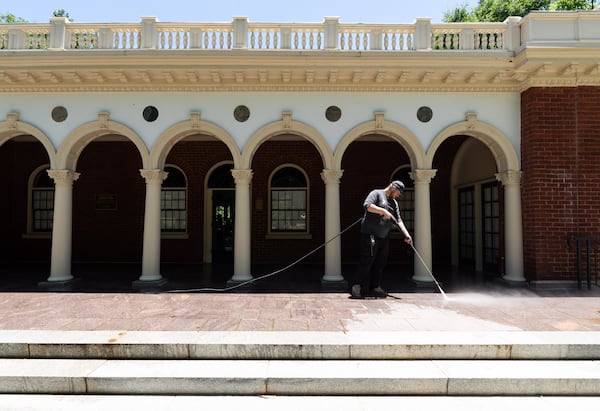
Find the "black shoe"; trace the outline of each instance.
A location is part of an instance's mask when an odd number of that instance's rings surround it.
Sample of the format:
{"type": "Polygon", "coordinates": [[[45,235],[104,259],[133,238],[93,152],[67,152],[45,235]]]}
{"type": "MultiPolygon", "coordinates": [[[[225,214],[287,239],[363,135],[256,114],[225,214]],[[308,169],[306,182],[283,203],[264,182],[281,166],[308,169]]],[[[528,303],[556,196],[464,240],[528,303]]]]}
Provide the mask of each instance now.
{"type": "Polygon", "coordinates": [[[382,299],[387,297],[388,295],[388,293],[380,287],[378,286],[370,291],[369,296],[372,296],[376,298],[380,298],[382,299]]]}
{"type": "Polygon", "coordinates": [[[363,297],[361,293],[361,286],[358,284],[356,284],[352,286],[351,291],[350,293],[352,298],[360,299],[364,298],[363,297]]]}

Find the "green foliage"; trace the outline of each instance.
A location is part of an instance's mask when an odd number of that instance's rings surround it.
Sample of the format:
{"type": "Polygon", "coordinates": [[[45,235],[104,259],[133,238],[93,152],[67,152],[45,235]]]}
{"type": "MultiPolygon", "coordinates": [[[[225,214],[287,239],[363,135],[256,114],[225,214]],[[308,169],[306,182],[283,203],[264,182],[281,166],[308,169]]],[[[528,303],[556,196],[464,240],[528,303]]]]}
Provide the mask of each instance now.
{"type": "Polygon", "coordinates": [[[454,9],[444,13],[443,21],[448,23],[455,22],[470,22],[475,20],[473,13],[469,9],[467,4],[463,3],[454,9]]]}
{"type": "Polygon", "coordinates": [[[8,14],[0,14],[0,24],[4,23],[7,24],[19,23],[23,23],[27,22],[23,18],[15,16],[15,15],[11,13],[6,13],[8,14]]]}
{"type": "Polygon", "coordinates": [[[558,10],[556,11],[565,10],[588,10],[592,8],[592,2],[589,0],[555,0],[552,4],[550,8],[552,10],[558,10]]]}
{"type": "Polygon", "coordinates": [[[53,15],[55,17],[65,17],[70,21],[74,21],[69,17],[69,13],[64,10],[64,9],[54,10],[53,15]]]}
{"type": "Polygon", "coordinates": [[[443,22],[467,22],[471,21],[482,22],[501,22],[510,16],[525,16],[530,12],[536,10],[588,10],[593,8],[593,1],[589,0],[479,0],[479,4],[470,11],[466,4],[463,4],[450,11],[445,12],[443,22]]]}

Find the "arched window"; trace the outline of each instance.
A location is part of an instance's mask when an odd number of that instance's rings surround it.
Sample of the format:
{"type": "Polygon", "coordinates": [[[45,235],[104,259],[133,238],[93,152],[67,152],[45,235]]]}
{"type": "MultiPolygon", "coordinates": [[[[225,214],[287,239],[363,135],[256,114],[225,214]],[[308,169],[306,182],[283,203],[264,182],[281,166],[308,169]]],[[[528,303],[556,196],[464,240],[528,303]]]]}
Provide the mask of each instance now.
{"type": "Polygon", "coordinates": [[[300,169],[290,166],[286,166],[276,171],[272,176],[270,182],[270,231],[274,233],[282,233],[286,232],[297,233],[308,231],[308,213],[307,206],[308,192],[307,179],[304,173],[300,169]]]}
{"type": "Polygon", "coordinates": [[[55,186],[52,180],[47,173],[49,166],[44,166],[39,168],[32,173],[31,183],[30,210],[30,232],[39,233],[47,233],[52,231],[53,223],[54,198],[55,186]]]}
{"type": "Polygon", "coordinates": [[[399,206],[401,217],[406,227],[410,233],[414,233],[414,216],[415,212],[414,195],[414,184],[409,174],[411,170],[410,166],[403,166],[394,173],[391,180],[399,180],[403,182],[405,186],[405,189],[397,201],[399,206]]]}
{"type": "Polygon", "coordinates": [[[187,181],[185,175],[180,169],[173,166],[166,166],[164,171],[168,173],[167,178],[163,181],[161,193],[161,231],[166,232],[187,232],[187,181]]]}

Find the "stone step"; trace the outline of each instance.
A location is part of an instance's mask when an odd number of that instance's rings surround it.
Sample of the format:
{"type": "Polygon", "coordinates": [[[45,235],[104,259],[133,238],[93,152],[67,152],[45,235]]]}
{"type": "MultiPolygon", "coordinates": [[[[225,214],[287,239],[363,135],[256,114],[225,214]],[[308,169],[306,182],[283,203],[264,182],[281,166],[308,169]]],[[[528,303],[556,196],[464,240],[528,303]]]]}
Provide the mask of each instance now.
{"type": "Polygon", "coordinates": [[[45,359],[0,359],[0,393],[33,394],[105,394],[128,395],[241,395],[246,396],[269,395],[309,395],[314,396],[361,395],[491,396],[498,395],[521,396],[558,395],[575,396],[600,395],[600,361],[578,360],[561,361],[533,360],[317,360],[129,360],[45,359]]]}
{"type": "Polygon", "coordinates": [[[280,411],[329,411],[334,410],[357,411],[406,410],[480,411],[485,410],[533,411],[537,410],[552,411],[562,411],[570,409],[581,411],[598,411],[599,397],[515,397],[506,396],[498,397],[449,397],[407,396],[367,397],[345,396],[330,397],[316,396],[312,397],[266,396],[243,397],[239,396],[142,396],[132,395],[128,396],[116,395],[107,396],[99,395],[13,395],[0,395],[0,403],[3,411],[55,411],[76,410],[95,411],[118,410],[135,410],[154,411],[161,410],[196,411],[203,409],[280,411]]]}
{"type": "Polygon", "coordinates": [[[161,331],[157,332],[139,331],[51,331],[29,330],[10,331],[0,330],[0,358],[147,359],[237,359],[258,360],[262,359],[393,360],[461,359],[544,360],[592,360],[600,358],[600,332],[444,332],[301,332],[197,332],[161,331]]]}

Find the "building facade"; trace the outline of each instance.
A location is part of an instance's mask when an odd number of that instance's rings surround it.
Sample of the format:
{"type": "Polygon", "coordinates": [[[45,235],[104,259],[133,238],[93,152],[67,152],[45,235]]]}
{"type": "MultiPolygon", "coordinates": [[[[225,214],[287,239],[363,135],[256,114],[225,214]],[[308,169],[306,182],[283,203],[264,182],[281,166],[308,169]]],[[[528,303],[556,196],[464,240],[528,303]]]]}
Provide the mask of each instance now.
{"type": "MultiPolygon", "coordinates": [[[[426,265],[482,271],[516,284],[576,281],[578,261],[574,238],[587,238],[592,246],[600,230],[598,146],[600,141],[600,12],[537,12],[500,23],[431,24],[430,19],[419,19],[413,24],[344,24],[334,17],[315,24],[253,23],[238,17],[230,23],[162,23],[151,17],[134,24],[83,24],[52,17],[50,24],[0,25],[0,169],[6,181],[1,190],[0,260],[6,265],[35,260],[47,264],[47,283],[71,281],[73,261],[139,262],[139,282],[162,282],[161,263],[232,264],[232,281],[251,280],[255,264],[285,264],[318,248],[306,261],[323,267],[323,281],[343,281],[343,265],[357,261],[358,228],[364,196],[373,188],[383,187],[396,178],[408,185],[400,208],[426,265]]],[[[413,281],[431,283],[426,267],[393,235],[391,262],[406,265],[413,281]]]]}

